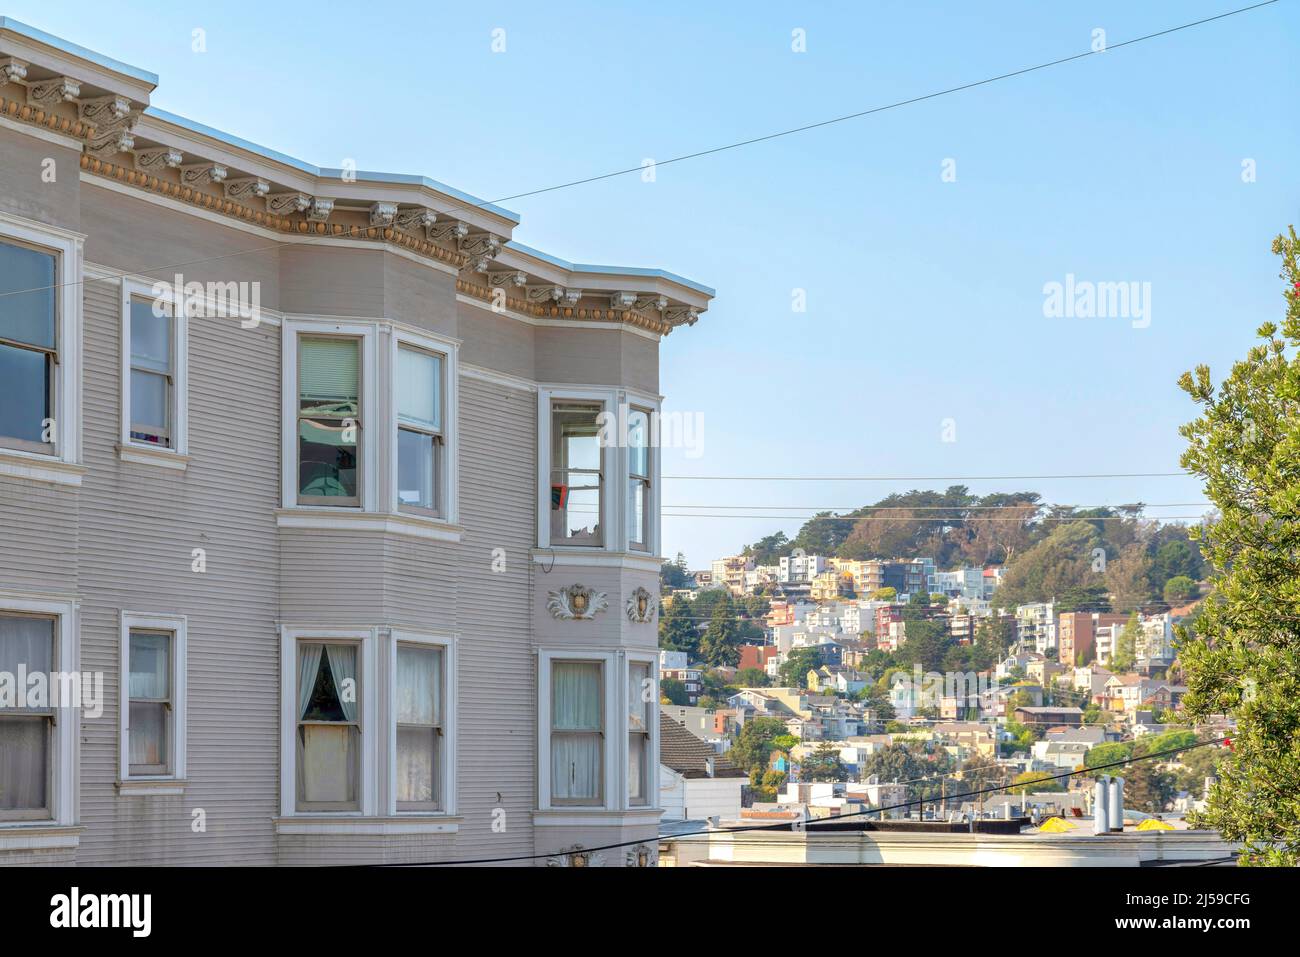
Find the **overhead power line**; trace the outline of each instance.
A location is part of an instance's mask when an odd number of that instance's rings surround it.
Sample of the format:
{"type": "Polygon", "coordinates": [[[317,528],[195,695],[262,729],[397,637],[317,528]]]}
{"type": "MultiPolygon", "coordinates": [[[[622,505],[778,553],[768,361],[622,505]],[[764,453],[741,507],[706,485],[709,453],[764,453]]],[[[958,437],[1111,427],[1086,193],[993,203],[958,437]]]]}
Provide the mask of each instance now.
{"type": "MultiPolygon", "coordinates": [[[[1090,774],[1157,758],[1185,752],[1206,746],[1225,744],[1228,739],[1219,737],[1201,741],[1179,748],[1173,748],[1072,771],[1049,775],[1027,782],[995,785],[947,796],[945,800],[951,802],[1019,787],[1040,785],[1049,781],[1090,774]]],[[[786,821],[776,823],[694,831],[673,835],[673,839],[719,833],[738,833],[789,829],[797,823],[800,830],[811,831],[852,818],[883,814],[884,812],[938,803],[932,798],[923,798],[822,819],[796,822],[786,821]]],[[[459,866],[523,862],[563,856],[562,852],[464,860],[414,862],[375,866],[410,867],[459,866]]],[[[584,854],[631,847],[647,843],[643,838],[581,849],[584,854]]]]}
{"type": "MultiPolygon", "coordinates": [[[[977,80],[848,114],[681,155],[656,162],[656,167],[679,163],[866,117],[872,115],[939,98],[1121,49],[1268,6],[1279,0],[1264,1],[1108,45],[1102,51],[1093,49],[977,80]]],[[[77,279],[53,285],[0,293],[0,298],[64,287],[78,286],[90,282],[118,281],[131,275],[170,270],[292,246],[306,245],[325,240],[348,239],[366,232],[371,226],[348,226],[344,235],[320,234],[198,259],[143,267],[107,276],[77,279]]],[[[478,210],[513,200],[557,191],[642,171],[645,167],[638,165],[497,198],[470,203],[450,197],[443,197],[451,212],[478,210]]]]}

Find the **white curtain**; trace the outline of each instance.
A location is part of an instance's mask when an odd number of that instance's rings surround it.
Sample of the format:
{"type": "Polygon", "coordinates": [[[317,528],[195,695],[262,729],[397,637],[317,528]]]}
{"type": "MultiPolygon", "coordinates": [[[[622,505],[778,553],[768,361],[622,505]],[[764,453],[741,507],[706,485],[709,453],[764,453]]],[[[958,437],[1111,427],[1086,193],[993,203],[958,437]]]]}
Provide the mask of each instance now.
{"type": "Polygon", "coordinates": [[[11,616],[0,616],[0,670],[16,676],[20,664],[25,665],[27,673],[40,672],[49,675],[53,665],[54,619],[11,616]]]}
{"type": "Polygon", "coordinates": [[[327,645],[326,650],[337,696],[346,720],[355,721],[357,717],[357,687],[356,645],[327,645]]]}
{"type": "Polygon", "coordinates": [[[646,696],[649,677],[649,665],[642,663],[631,663],[628,670],[628,726],[630,731],[648,731],[647,717],[648,703],[646,696]]]}
{"type": "Polygon", "coordinates": [[[426,649],[399,645],[396,664],[396,703],[397,723],[402,724],[435,725],[440,724],[441,710],[441,650],[432,648],[426,649]]]}
{"type": "Polygon", "coordinates": [[[552,796],[558,800],[596,800],[601,795],[602,755],[603,738],[599,733],[602,727],[601,665],[597,663],[577,662],[555,662],[552,666],[552,733],[552,796]]]}
{"type": "Polygon", "coordinates": [[[129,663],[129,694],[130,698],[163,699],[169,697],[170,675],[170,635],[133,632],[130,636],[129,663]]]}
{"type": "Polygon", "coordinates": [[[441,428],[440,399],[441,360],[433,355],[401,346],[398,351],[397,386],[397,411],[400,419],[435,431],[441,428]]]}
{"type": "Polygon", "coordinates": [[[167,755],[165,706],[161,703],[141,702],[131,702],[129,706],[129,764],[135,766],[166,766],[168,762],[167,755]]]}
{"type": "Polygon", "coordinates": [[[43,717],[9,718],[0,717],[0,810],[29,810],[47,807],[47,794],[49,739],[49,720],[43,717]]]}
{"type": "Polygon", "coordinates": [[[629,797],[635,801],[644,801],[646,797],[644,792],[645,768],[645,760],[649,736],[641,733],[633,733],[628,735],[629,758],[628,775],[629,797]]]}
{"type": "Polygon", "coordinates": [[[299,643],[299,673],[298,694],[299,706],[298,711],[300,721],[307,712],[319,671],[321,658],[325,647],[321,644],[309,643],[299,643]]]}

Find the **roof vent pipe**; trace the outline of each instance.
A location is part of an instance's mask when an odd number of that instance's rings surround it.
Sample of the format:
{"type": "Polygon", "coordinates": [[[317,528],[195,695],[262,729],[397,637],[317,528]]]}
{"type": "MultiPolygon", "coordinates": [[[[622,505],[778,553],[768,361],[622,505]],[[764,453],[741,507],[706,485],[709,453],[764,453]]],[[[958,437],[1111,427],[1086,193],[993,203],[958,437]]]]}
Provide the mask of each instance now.
{"type": "Polygon", "coordinates": [[[1108,778],[1104,776],[1099,776],[1095,784],[1093,804],[1094,826],[1094,834],[1099,835],[1107,833],[1109,829],[1108,802],[1108,778]]]}
{"type": "Polygon", "coordinates": [[[1109,791],[1109,829],[1113,832],[1122,832],[1124,825],[1124,779],[1120,777],[1113,777],[1110,782],[1109,791]]]}

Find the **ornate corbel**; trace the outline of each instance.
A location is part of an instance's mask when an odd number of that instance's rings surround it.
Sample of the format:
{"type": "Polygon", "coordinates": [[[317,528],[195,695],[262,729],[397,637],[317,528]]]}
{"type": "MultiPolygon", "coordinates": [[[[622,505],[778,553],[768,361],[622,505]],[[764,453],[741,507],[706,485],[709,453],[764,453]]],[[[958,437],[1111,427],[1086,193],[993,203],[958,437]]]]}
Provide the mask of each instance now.
{"type": "Polygon", "coordinates": [[[437,241],[450,240],[458,242],[469,234],[469,224],[455,220],[445,220],[436,223],[428,229],[428,238],[437,241]]]}
{"type": "Polygon", "coordinates": [[[311,202],[310,207],[306,213],[306,217],[308,221],[316,223],[325,223],[328,219],[334,207],[334,200],[314,197],[311,202]]]}
{"type": "Polygon", "coordinates": [[[638,311],[643,311],[649,309],[653,309],[662,313],[668,306],[668,300],[666,296],[662,295],[655,296],[646,296],[638,297],[634,303],[633,308],[638,311]]]}
{"type": "Polygon", "coordinates": [[[608,607],[608,599],[607,595],[580,584],[575,584],[566,588],[548,591],[547,609],[553,617],[559,620],[592,620],[595,615],[608,607]]]}
{"type": "Polygon", "coordinates": [[[526,287],[526,298],[529,303],[542,303],[552,301],[557,301],[561,298],[563,291],[561,287],[549,285],[535,285],[526,287]]]}
{"type": "Polygon", "coordinates": [[[50,109],[62,102],[74,102],[80,96],[80,83],[72,78],[61,76],[30,83],[27,89],[27,101],[29,105],[50,109]]]}
{"type": "Polygon", "coordinates": [[[134,147],[134,138],[129,130],[122,129],[99,135],[87,144],[86,150],[90,155],[100,158],[114,155],[123,152],[130,152],[134,147]]]}
{"type": "Polygon", "coordinates": [[[13,57],[0,58],[0,87],[9,82],[18,83],[26,79],[28,63],[13,57]]]}
{"type": "Polygon", "coordinates": [[[568,307],[572,307],[576,306],[584,294],[583,289],[566,288],[562,290],[562,294],[560,298],[563,304],[568,307]]]}
{"type": "Polygon", "coordinates": [[[394,220],[394,225],[401,229],[411,231],[423,231],[427,238],[433,238],[429,234],[437,220],[437,216],[432,210],[420,208],[397,211],[394,220]]]}
{"type": "Polygon", "coordinates": [[[637,301],[637,296],[636,292],[620,291],[611,294],[610,299],[611,308],[624,310],[633,308],[637,301]]]}
{"type": "Polygon", "coordinates": [[[267,212],[277,215],[288,215],[304,212],[312,206],[312,197],[297,191],[280,193],[268,194],[266,198],[267,212]]]}
{"type": "Polygon", "coordinates": [[[96,129],[98,133],[105,134],[131,122],[133,118],[131,102],[128,98],[117,94],[80,100],[78,108],[79,118],[96,129]]]}
{"type": "Polygon", "coordinates": [[[185,185],[191,186],[204,185],[208,183],[221,183],[227,178],[228,170],[222,165],[210,162],[181,165],[181,182],[185,185]]]}
{"type": "Polygon", "coordinates": [[[684,325],[693,325],[698,319],[698,310],[693,307],[681,306],[673,306],[664,311],[664,320],[673,327],[684,325]]]}
{"type": "Polygon", "coordinates": [[[180,168],[183,162],[183,153],[178,149],[170,147],[137,150],[134,157],[137,169],[149,171],[154,171],[166,168],[180,168]]]}
{"type": "Polygon", "coordinates": [[[512,286],[518,288],[524,287],[528,281],[526,273],[516,270],[492,272],[487,274],[490,287],[501,287],[512,286]]]}
{"type": "Polygon", "coordinates": [[[270,191],[270,183],[266,180],[259,177],[244,177],[225,181],[224,186],[224,193],[227,198],[234,199],[249,197],[266,197],[270,191]]]}
{"type": "Polygon", "coordinates": [[[370,208],[369,215],[369,222],[371,226],[388,226],[393,223],[398,211],[398,204],[391,202],[381,202],[374,203],[370,208]]]}

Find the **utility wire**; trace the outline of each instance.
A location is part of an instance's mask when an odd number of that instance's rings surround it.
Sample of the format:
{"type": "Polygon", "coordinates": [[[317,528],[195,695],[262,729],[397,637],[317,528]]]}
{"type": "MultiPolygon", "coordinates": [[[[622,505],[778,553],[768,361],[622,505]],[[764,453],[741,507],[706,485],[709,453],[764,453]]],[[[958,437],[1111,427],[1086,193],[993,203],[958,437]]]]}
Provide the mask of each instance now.
{"type": "MultiPolygon", "coordinates": [[[[1227,743],[1227,738],[1212,738],[1179,748],[1174,748],[1077,770],[1046,776],[1029,783],[996,785],[948,796],[947,802],[984,794],[1004,791],[1027,784],[1038,785],[1048,781],[1090,774],[1143,761],[1188,751],[1207,746],[1227,743]]],[[[721,833],[737,833],[797,828],[808,831],[815,830],[824,824],[833,824],[847,819],[928,804],[936,804],[935,800],[928,798],[888,805],[814,821],[784,821],[772,824],[701,830],[672,835],[671,839],[721,833]]],[[[563,851],[553,853],[452,861],[414,862],[375,866],[410,867],[460,866],[522,862],[565,856],[563,851]]],[[[636,846],[661,840],[657,837],[649,839],[626,841],[580,849],[585,854],[636,846]]]]}
{"type": "Polygon", "coordinates": [[[664,479],[687,481],[724,481],[731,482],[754,481],[777,482],[894,482],[985,481],[1079,479],[1113,479],[1167,477],[1193,477],[1192,473],[1184,471],[1171,472],[1121,473],[955,476],[770,476],[714,475],[666,475],[664,479]]]}
{"type": "MultiPolygon", "coordinates": [[[[1265,1],[1109,45],[1103,50],[1091,50],[865,110],[724,145],[677,156],[656,163],[656,167],[682,162],[833,125],[976,88],[1144,42],[1271,5],[1279,0],[1265,1]]],[[[215,256],[162,265],[144,267],[114,275],[72,280],[64,283],[0,293],[0,298],[93,282],[117,281],[135,274],[144,274],[212,262],[290,246],[306,245],[325,239],[347,239],[370,230],[370,225],[348,226],[345,234],[337,235],[326,233],[215,256]]],[[[643,167],[638,165],[490,200],[468,203],[449,197],[444,197],[452,212],[478,210],[512,200],[556,191],[641,171],[643,167]]]]}

